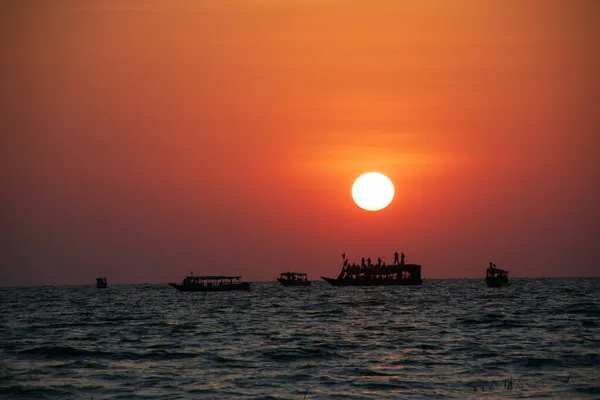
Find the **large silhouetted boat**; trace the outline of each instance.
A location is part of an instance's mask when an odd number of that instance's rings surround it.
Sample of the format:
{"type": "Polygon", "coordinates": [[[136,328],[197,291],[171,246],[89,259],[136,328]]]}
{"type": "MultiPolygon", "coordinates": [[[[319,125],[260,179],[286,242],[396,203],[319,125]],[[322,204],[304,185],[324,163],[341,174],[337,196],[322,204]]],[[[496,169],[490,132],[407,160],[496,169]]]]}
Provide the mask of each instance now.
{"type": "Polygon", "coordinates": [[[280,273],[280,277],[276,279],[284,286],[310,286],[311,282],[307,278],[307,273],[288,272],[280,273]]]}
{"type": "Polygon", "coordinates": [[[105,277],[99,277],[97,278],[96,279],[96,287],[99,288],[107,288],[108,284],[107,283],[107,278],[105,277]]]}
{"type": "Polygon", "coordinates": [[[397,252],[393,265],[387,265],[379,260],[377,264],[371,265],[370,258],[366,264],[364,258],[359,266],[359,264],[350,263],[343,254],[344,262],[341,272],[337,278],[320,277],[324,280],[334,286],[390,286],[413,285],[420,285],[424,282],[421,276],[421,265],[404,263],[404,255],[402,255],[402,261],[398,261],[397,252]]]}
{"type": "Polygon", "coordinates": [[[252,285],[248,282],[241,282],[241,276],[198,276],[190,275],[185,278],[181,284],[173,283],[168,284],[180,291],[202,291],[206,292],[219,291],[250,290],[252,285]]]}
{"type": "Polygon", "coordinates": [[[497,268],[496,265],[490,262],[490,264],[486,271],[486,277],[485,281],[488,287],[496,287],[509,286],[510,284],[508,277],[508,271],[501,269],[497,268]]]}

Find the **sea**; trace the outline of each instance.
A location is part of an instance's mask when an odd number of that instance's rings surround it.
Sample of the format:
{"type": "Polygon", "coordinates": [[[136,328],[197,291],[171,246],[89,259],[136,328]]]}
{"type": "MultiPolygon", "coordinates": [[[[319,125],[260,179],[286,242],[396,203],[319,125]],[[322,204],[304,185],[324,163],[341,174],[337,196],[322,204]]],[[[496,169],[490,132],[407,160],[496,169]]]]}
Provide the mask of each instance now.
{"type": "Polygon", "coordinates": [[[0,399],[295,399],[600,399],[600,278],[574,278],[514,279],[508,288],[487,288],[482,279],[425,280],[421,287],[333,287],[322,281],[314,281],[310,287],[283,287],[278,282],[255,283],[250,292],[182,293],[167,285],[109,285],[108,289],[96,289],[94,285],[47,287],[0,287],[0,399]]]}

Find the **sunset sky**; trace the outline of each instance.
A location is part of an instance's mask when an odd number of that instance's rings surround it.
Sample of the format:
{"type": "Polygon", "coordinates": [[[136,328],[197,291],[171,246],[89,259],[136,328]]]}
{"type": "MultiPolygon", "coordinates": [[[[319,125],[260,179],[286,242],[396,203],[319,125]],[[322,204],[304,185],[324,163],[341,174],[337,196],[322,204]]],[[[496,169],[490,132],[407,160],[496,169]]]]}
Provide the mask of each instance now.
{"type": "Polygon", "coordinates": [[[0,285],[94,284],[96,276],[108,276],[109,284],[179,282],[191,269],[197,274],[238,274],[251,281],[273,280],[286,270],[307,272],[310,279],[338,275],[343,251],[352,259],[383,256],[390,263],[394,251],[404,251],[408,262],[423,264],[423,278],[483,277],[489,260],[517,276],[600,276],[600,1],[533,1],[151,0],[3,1],[0,16],[0,188],[2,195],[0,285]],[[390,206],[379,212],[362,211],[352,200],[351,187],[358,175],[377,170],[392,179],[397,194],[390,206]]]}

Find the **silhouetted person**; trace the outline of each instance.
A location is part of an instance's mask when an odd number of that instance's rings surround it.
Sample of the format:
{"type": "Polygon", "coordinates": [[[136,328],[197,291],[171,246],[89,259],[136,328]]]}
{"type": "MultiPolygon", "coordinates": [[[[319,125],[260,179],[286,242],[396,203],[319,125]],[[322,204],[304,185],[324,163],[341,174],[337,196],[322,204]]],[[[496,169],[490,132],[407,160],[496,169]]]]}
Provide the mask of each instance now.
{"type": "Polygon", "coordinates": [[[365,264],[365,259],[366,258],[362,257],[361,262],[361,266],[363,267],[367,266],[365,264]]]}
{"type": "Polygon", "coordinates": [[[380,267],[382,263],[382,261],[381,257],[378,257],[378,266],[380,267]]]}
{"type": "Polygon", "coordinates": [[[405,257],[404,253],[401,253],[401,257],[400,264],[403,265],[404,265],[405,261],[405,257]]]}
{"type": "Polygon", "coordinates": [[[396,251],[394,254],[394,265],[399,264],[399,253],[396,251]]]}
{"type": "Polygon", "coordinates": [[[367,265],[370,266],[371,266],[371,261],[370,256],[367,260],[367,265]]]}

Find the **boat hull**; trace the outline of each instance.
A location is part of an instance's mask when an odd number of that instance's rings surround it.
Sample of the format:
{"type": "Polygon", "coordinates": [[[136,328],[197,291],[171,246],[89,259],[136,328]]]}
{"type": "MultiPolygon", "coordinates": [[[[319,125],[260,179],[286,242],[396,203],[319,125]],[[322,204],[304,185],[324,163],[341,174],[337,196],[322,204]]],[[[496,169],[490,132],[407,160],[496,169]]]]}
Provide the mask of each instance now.
{"type": "Polygon", "coordinates": [[[337,279],[324,277],[320,277],[324,280],[333,286],[409,286],[420,285],[423,283],[423,279],[411,280],[413,279],[406,279],[402,280],[394,279],[387,280],[383,279],[366,279],[362,278],[354,279],[337,279]]]}
{"type": "Polygon", "coordinates": [[[489,277],[485,280],[487,287],[501,287],[508,286],[511,284],[510,283],[507,278],[493,278],[489,277]]]}
{"type": "Polygon", "coordinates": [[[108,285],[107,280],[106,278],[96,278],[96,287],[99,288],[107,288],[108,285]]]}
{"type": "Polygon", "coordinates": [[[247,282],[238,283],[217,285],[207,286],[209,285],[187,284],[182,284],[170,283],[168,284],[174,287],[179,291],[186,292],[207,292],[230,291],[246,291],[251,290],[251,284],[247,282]]]}
{"type": "Polygon", "coordinates": [[[276,279],[284,286],[290,286],[288,287],[299,286],[309,286],[311,285],[311,281],[305,280],[289,280],[280,278],[276,279]]]}

